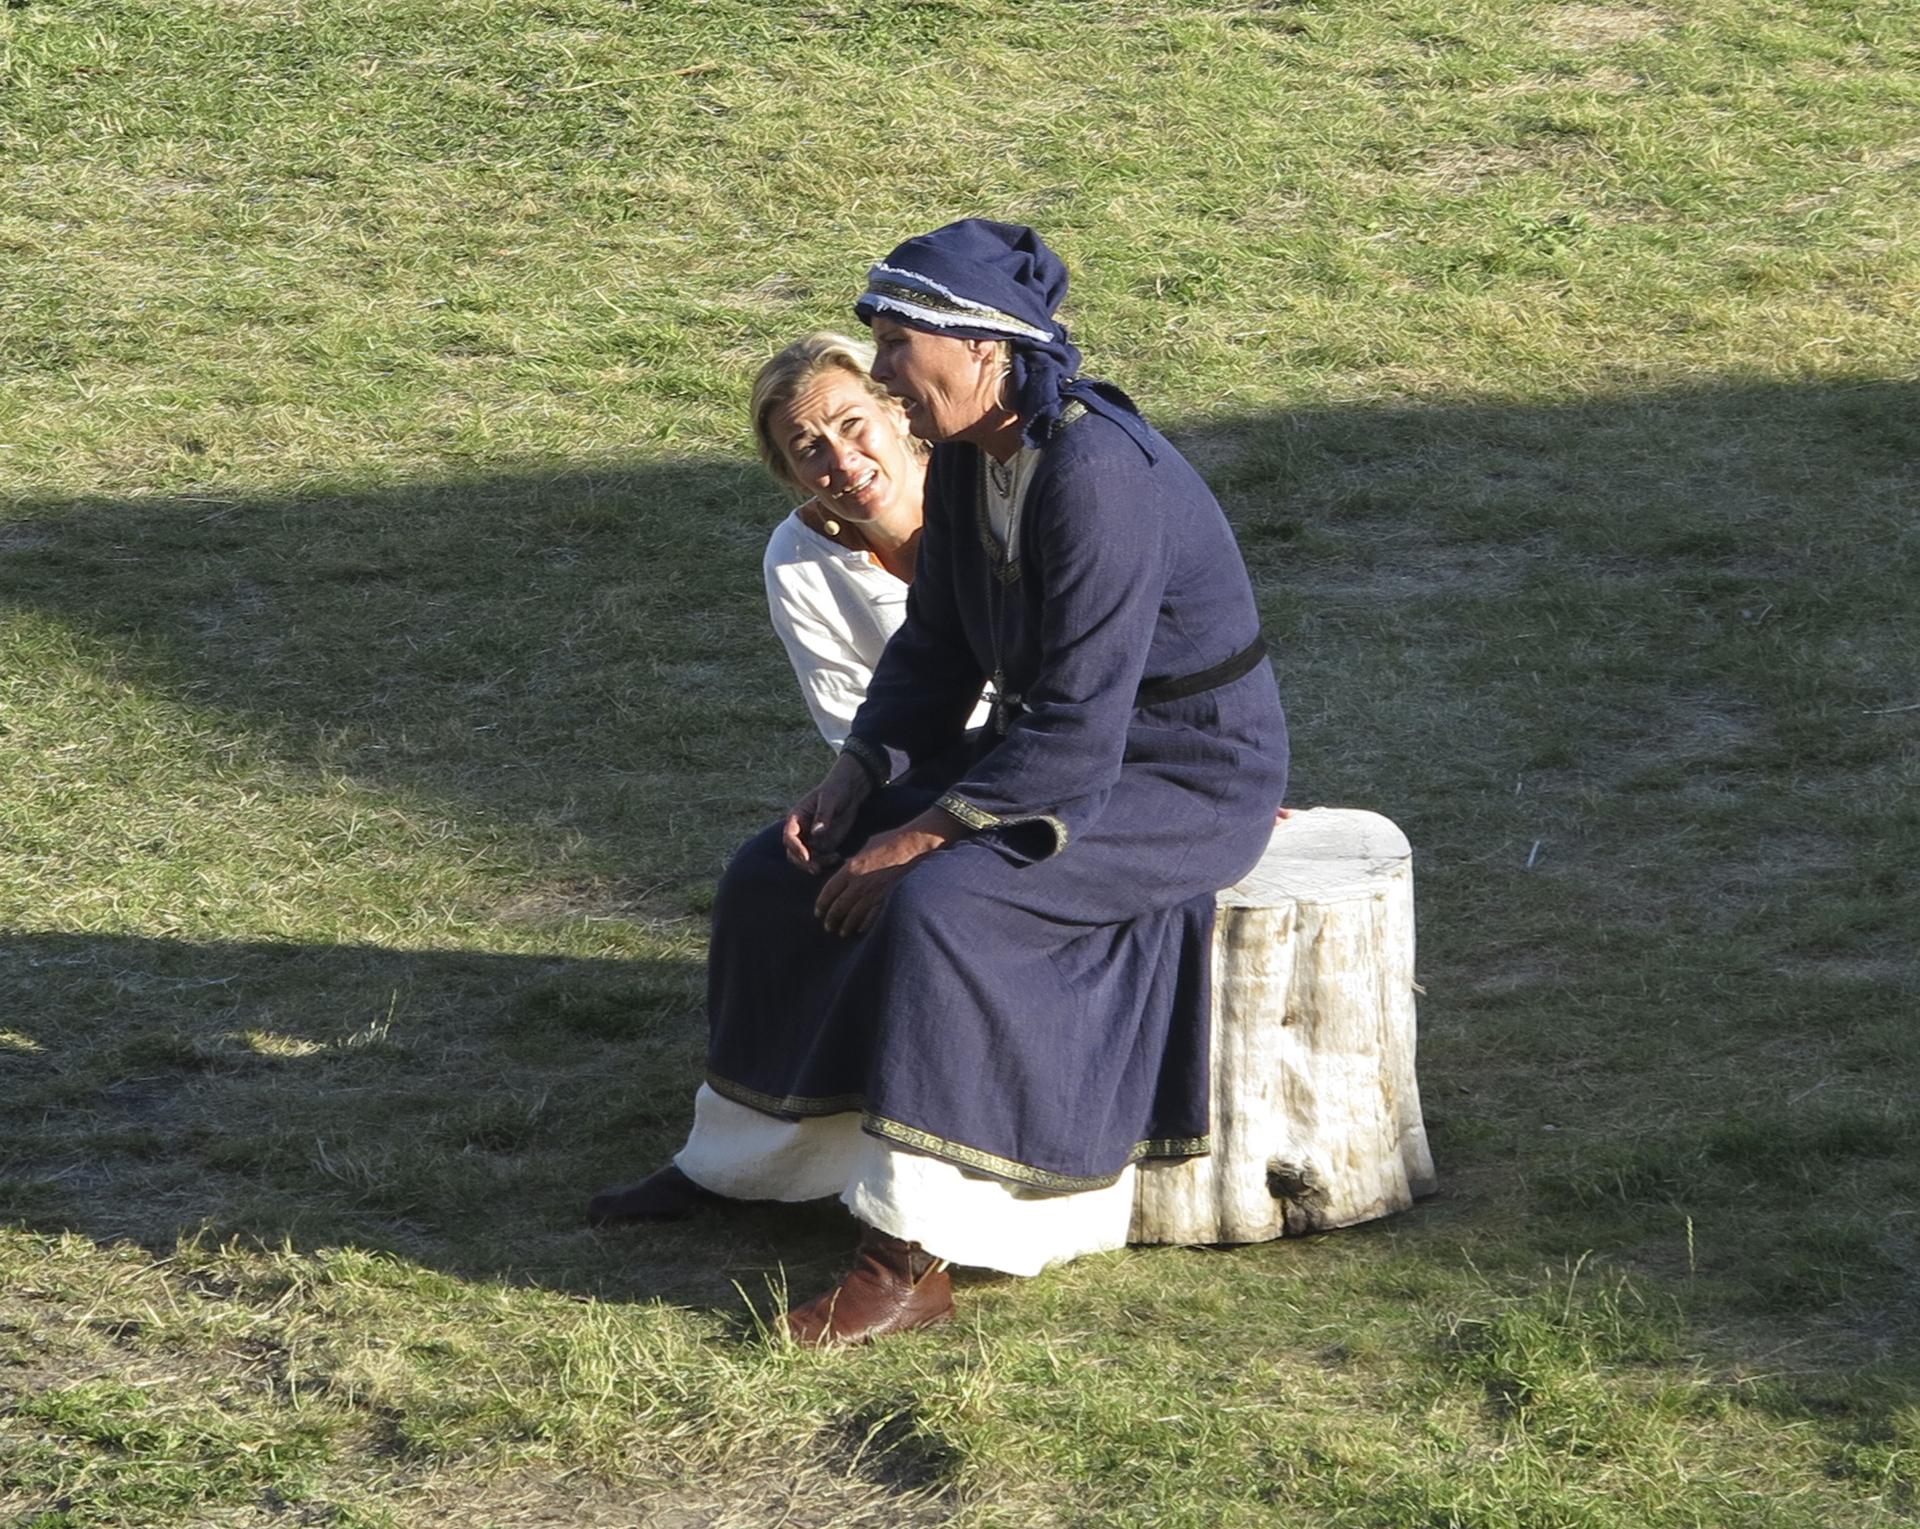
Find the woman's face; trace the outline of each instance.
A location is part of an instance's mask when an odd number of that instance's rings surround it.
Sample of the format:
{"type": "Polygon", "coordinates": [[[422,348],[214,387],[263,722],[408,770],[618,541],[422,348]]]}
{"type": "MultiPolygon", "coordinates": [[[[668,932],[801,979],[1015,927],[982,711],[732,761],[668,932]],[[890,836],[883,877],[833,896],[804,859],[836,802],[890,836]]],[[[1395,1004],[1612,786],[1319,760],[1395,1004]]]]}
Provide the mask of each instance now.
{"type": "Polygon", "coordinates": [[[834,366],[818,374],[768,416],[769,429],[795,481],[814,493],[834,517],[854,522],[872,521],[907,512],[919,517],[925,472],[898,405],[876,397],[846,368],[834,366]]]}
{"type": "Polygon", "coordinates": [[[873,377],[902,402],[911,433],[930,442],[965,439],[999,424],[1005,412],[1001,399],[1001,348],[993,342],[955,338],[913,329],[881,314],[872,320],[871,331],[876,349],[873,377]]]}

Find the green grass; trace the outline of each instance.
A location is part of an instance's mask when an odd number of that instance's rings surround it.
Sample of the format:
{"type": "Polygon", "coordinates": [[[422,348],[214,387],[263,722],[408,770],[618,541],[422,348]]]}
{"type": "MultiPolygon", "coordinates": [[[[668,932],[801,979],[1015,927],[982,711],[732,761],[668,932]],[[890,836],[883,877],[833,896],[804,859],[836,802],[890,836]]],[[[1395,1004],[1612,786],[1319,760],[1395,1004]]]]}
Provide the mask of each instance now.
{"type": "Polygon", "coordinates": [[[901,1524],[1452,1529],[1755,1529],[1906,1524],[1920,1514],[1920,1156],[1914,1146],[1920,909],[1920,307],[1920,8],[1763,0],[1676,4],[736,3],[31,0],[0,11],[0,1517],[28,1525],[901,1524]],[[798,1355],[764,1340],[782,1291],[824,1288],[853,1237],[837,1207],[762,1207],[642,1235],[582,1229],[579,1203],[678,1144],[700,1058],[704,913],[726,852],[809,783],[825,760],[761,610],[756,563],[781,501],[752,463],[742,406],[758,361],[809,326],[844,322],[864,267],[903,235],[975,212],[1036,221],[1074,264],[1072,318],[1094,370],[1131,389],[1217,485],[1253,566],[1297,736],[1295,801],[1371,806],[1405,826],[1419,854],[1423,1087],[1443,1193],[1388,1223],[1237,1251],[1134,1249],[1020,1281],[966,1281],[962,1322],[855,1355],[798,1355]]]}

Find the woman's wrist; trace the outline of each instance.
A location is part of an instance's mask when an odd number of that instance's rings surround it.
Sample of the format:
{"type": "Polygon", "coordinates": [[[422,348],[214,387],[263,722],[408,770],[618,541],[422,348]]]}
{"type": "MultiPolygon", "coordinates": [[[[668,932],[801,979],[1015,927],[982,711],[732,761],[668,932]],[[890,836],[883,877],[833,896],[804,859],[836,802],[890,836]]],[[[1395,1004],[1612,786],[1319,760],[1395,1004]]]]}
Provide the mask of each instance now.
{"type": "Polygon", "coordinates": [[[932,806],[905,825],[905,831],[917,834],[933,841],[931,848],[941,848],[957,840],[971,836],[972,830],[939,806],[932,806]]]}
{"type": "Polygon", "coordinates": [[[891,784],[890,775],[891,765],[885,751],[854,734],[847,738],[836,761],[835,770],[843,764],[855,765],[864,777],[868,790],[863,795],[891,784]]]}
{"type": "Polygon", "coordinates": [[[841,752],[821,784],[855,803],[862,802],[877,790],[878,786],[869,768],[857,757],[841,752]]]}

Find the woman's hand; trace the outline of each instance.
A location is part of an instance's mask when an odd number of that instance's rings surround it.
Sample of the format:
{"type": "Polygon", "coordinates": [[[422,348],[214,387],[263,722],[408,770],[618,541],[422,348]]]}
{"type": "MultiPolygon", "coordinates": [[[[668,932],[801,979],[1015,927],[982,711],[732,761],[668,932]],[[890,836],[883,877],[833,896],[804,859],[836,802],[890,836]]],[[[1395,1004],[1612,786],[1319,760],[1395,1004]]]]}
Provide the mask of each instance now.
{"type": "Polygon", "coordinates": [[[863,934],[873,925],[893,887],[920,861],[969,831],[941,809],[932,808],[900,828],[874,836],[830,877],[817,899],[814,910],[828,932],[847,938],[863,934]]]}
{"type": "Polygon", "coordinates": [[[845,840],[860,806],[875,788],[870,775],[857,761],[842,753],[821,782],[788,812],[783,828],[783,843],[787,859],[795,866],[816,874],[839,863],[838,847],[845,840]]]}

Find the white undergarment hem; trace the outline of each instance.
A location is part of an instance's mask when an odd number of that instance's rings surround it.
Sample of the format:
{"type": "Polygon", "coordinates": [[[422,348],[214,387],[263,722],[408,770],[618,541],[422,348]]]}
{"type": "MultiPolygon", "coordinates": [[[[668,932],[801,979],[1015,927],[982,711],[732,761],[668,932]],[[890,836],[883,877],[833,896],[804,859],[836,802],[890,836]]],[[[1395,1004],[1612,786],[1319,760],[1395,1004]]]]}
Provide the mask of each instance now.
{"type": "Polygon", "coordinates": [[[954,1263],[1030,1277],[1051,1264],[1125,1246],[1132,1215],[1135,1170],[1129,1166],[1112,1187],[1072,1194],[1048,1194],[970,1172],[942,1160],[899,1149],[862,1131],[859,1113],[785,1121],[738,1104],[702,1085],[696,1094],[694,1128],[674,1162],[692,1180],[725,1197],[793,1202],[838,1195],[858,1220],[954,1263]]]}

